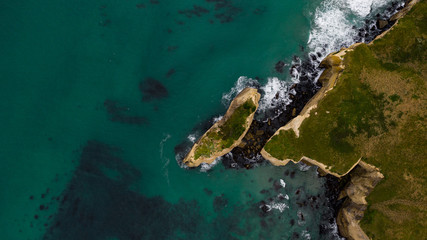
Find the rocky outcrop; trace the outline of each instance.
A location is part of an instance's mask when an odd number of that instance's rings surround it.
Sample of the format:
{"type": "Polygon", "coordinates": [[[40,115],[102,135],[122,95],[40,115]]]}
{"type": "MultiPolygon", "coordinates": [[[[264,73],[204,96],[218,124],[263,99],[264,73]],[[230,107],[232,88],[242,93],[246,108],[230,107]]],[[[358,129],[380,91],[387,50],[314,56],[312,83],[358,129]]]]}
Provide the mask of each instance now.
{"type": "MultiPolygon", "coordinates": [[[[353,50],[362,43],[356,43],[347,48],[343,48],[338,52],[329,54],[320,64],[320,66],[325,68],[318,80],[322,85],[322,87],[309,101],[302,110],[299,115],[294,118],[285,125],[277,130],[267,142],[271,140],[276,135],[280,133],[280,131],[292,129],[297,137],[299,136],[299,128],[304,120],[310,116],[311,111],[317,108],[319,101],[327,95],[327,92],[333,89],[341,73],[345,67],[343,60],[346,53],[353,50]]],[[[285,165],[290,161],[295,163],[302,161],[308,164],[319,166],[320,173],[325,174],[330,174],[337,177],[341,177],[345,175],[358,165],[360,159],[344,174],[339,174],[329,171],[329,166],[323,164],[313,159],[308,158],[304,156],[300,159],[278,159],[274,157],[263,148],[260,153],[266,159],[276,166],[281,166],[285,165]]],[[[392,27],[376,37],[375,40],[367,45],[372,45],[377,40],[381,38],[394,27],[403,16],[407,14],[410,10],[419,0],[407,0],[404,8],[391,17],[389,21],[396,22],[392,27]]]]}
{"type": "MultiPolygon", "coordinates": [[[[339,52],[330,54],[320,63],[320,66],[325,68],[318,80],[322,85],[322,87],[304,107],[299,115],[277,130],[273,136],[271,137],[269,141],[276,135],[280,133],[280,131],[293,130],[296,136],[299,137],[299,128],[303,121],[309,117],[312,110],[317,108],[317,105],[321,99],[325,97],[329,91],[333,89],[341,73],[345,67],[343,64],[343,57],[347,51],[351,51],[361,43],[357,43],[347,48],[342,48],[339,52]]],[[[274,157],[263,148],[261,151],[261,155],[271,163],[276,166],[281,166],[285,165],[290,161],[295,163],[302,161],[307,164],[319,166],[320,171],[340,178],[342,175],[329,171],[329,167],[319,162],[303,156],[301,159],[278,159],[274,157]]],[[[357,163],[352,168],[347,171],[350,171],[357,163]]]]}
{"type": "MultiPolygon", "coordinates": [[[[388,25],[390,21],[391,22],[395,22],[394,23],[392,27],[397,25],[399,20],[405,16],[412,8],[416,3],[420,2],[420,0],[407,0],[404,7],[390,18],[387,22],[388,25]]],[[[393,28],[391,28],[378,35],[373,41],[368,44],[371,45],[373,44],[375,40],[377,40],[381,38],[391,30],[393,28]]],[[[378,24],[380,24],[379,22],[378,24]]]]}
{"type": "Polygon", "coordinates": [[[369,240],[368,236],[364,233],[359,224],[360,221],[363,217],[368,205],[366,198],[374,188],[384,177],[377,168],[360,160],[358,165],[349,174],[350,180],[340,194],[339,199],[346,198],[341,208],[338,213],[337,222],[340,234],[350,240],[369,240]]]}
{"type": "MultiPolygon", "coordinates": [[[[261,152],[262,156],[276,166],[286,165],[289,161],[296,162],[302,161],[309,164],[318,166],[318,169],[321,174],[329,174],[339,178],[346,176],[350,180],[340,194],[339,198],[344,200],[337,217],[337,222],[340,234],[348,239],[355,240],[370,240],[359,224],[368,205],[366,198],[374,188],[384,177],[378,168],[359,159],[346,173],[340,175],[329,171],[329,166],[309,158],[303,157],[299,160],[295,161],[292,159],[278,159],[272,156],[263,148],[261,152]]],[[[317,107],[318,102],[334,87],[344,66],[342,64],[342,59],[346,52],[353,49],[361,43],[357,43],[347,48],[330,55],[322,61],[322,66],[326,68],[318,80],[323,87],[307,104],[298,116],[277,131],[275,135],[282,130],[293,130],[296,136],[299,136],[299,128],[302,122],[310,116],[310,112],[317,107]]],[[[383,28],[389,24],[395,22],[392,27],[376,37],[374,41],[370,42],[368,45],[375,44],[375,41],[381,38],[395,27],[399,20],[407,14],[416,3],[420,2],[420,0],[408,0],[404,8],[394,15],[386,22],[378,22],[379,28],[383,28]]]]}
{"type": "Polygon", "coordinates": [[[194,145],[183,161],[187,166],[192,167],[196,167],[203,163],[212,163],[215,159],[228,153],[234,148],[239,145],[250,127],[254,117],[254,115],[259,105],[258,103],[261,95],[258,93],[257,89],[251,88],[245,88],[234,98],[229,107],[226,113],[222,119],[214,124],[194,145]],[[216,133],[220,132],[221,127],[228,123],[228,122],[238,108],[247,102],[248,100],[252,100],[253,104],[255,104],[255,109],[246,119],[245,123],[243,124],[245,129],[238,139],[233,142],[230,147],[222,148],[220,143],[221,139],[213,139],[211,136],[212,133],[216,133]],[[202,141],[205,141],[208,140],[212,146],[208,155],[196,156],[196,151],[201,145],[202,141]]]}

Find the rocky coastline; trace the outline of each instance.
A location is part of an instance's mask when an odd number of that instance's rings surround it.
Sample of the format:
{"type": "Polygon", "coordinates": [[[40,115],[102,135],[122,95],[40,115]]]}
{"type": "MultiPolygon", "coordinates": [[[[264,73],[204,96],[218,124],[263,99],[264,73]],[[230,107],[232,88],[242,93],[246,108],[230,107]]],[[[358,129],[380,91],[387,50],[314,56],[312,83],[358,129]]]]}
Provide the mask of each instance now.
{"type": "MultiPolygon", "coordinates": [[[[324,175],[329,174],[347,184],[339,190],[340,194],[336,201],[342,199],[337,216],[337,223],[340,234],[348,239],[355,240],[368,240],[369,238],[358,224],[363,217],[368,204],[365,199],[375,187],[384,177],[380,170],[374,166],[366,163],[360,159],[344,174],[338,174],[329,170],[329,166],[315,160],[303,156],[298,162],[291,159],[277,159],[273,157],[263,148],[260,152],[264,158],[270,161],[273,165],[280,166],[286,165],[290,161],[296,163],[301,161],[307,164],[317,166],[320,174],[324,175]]],[[[347,51],[351,51],[361,43],[357,43],[347,48],[342,48],[339,52],[331,54],[324,59],[320,65],[326,68],[319,79],[323,86],[306,105],[299,115],[282,127],[273,135],[278,134],[281,129],[285,130],[292,129],[298,137],[299,134],[298,129],[304,119],[310,116],[310,112],[317,107],[317,103],[325,96],[327,92],[333,88],[340,74],[345,67],[342,63],[342,59],[347,51]]],[[[409,11],[419,0],[414,0],[405,2],[405,7],[391,17],[388,21],[395,24],[375,38],[369,45],[373,44],[375,40],[382,38],[391,28],[397,24],[398,20],[405,16],[409,11]]]]}
{"type": "MultiPolygon", "coordinates": [[[[343,48],[339,52],[330,54],[317,66],[313,65],[312,60],[307,58],[291,68],[297,68],[302,72],[311,72],[316,74],[302,75],[300,82],[292,86],[296,93],[291,95],[292,101],[278,117],[264,121],[253,120],[252,124],[235,148],[230,150],[232,154],[224,156],[222,163],[229,168],[249,168],[268,160],[274,165],[285,165],[290,161],[295,163],[302,161],[307,164],[317,166],[320,174],[333,176],[327,185],[328,190],[335,191],[329,196],[330,201],[334,203],[337,222],[340,234],[349,239],[369,239],[360,227],[359,223],[363,216],[368,204],[365,199],[374,188],[384,177],[377,167],[366,163],[360,159],[344,174],[338,174],[328,170],[328,166],[309,158],[303,157],[298,162],[290,159],[284,160],[278,160],[267,153],[263,148],[265,144],[280,128],[293,129],[298,136],[298,128],[302,121],[310,115],[310,111],[316,107],[317,102],[327,94],[334,86],[341,72],[346,67],[342,65],[342,59],[347,51],[351,51],[360,43],[357,43],[347,48],[343,48]]],[[[375,22],[367,21],[364,28],[359,29],[359,34],[355,39],[359,42],[372,43],[386,34],[419,0],[408,0],[403,4],[394,3],[387,11],[388,16],[378,15],[375,22]]]]}
{"type": "MultiPolygon", "coordinates": [[[[297,73],[299,81],[288,89],[295,92],[288,95],[292,101],[290,104],[278,106],[277,109],[271,109],[270,111],[272,116],[280,112],[276,117],[268,117],[267,120],[254,120],[247,134],[242,140],[243,143],[232,150],[230,155],[227,155],[222,158],[222,164],[227,168],[250,168],[263,163],[265,160],[261,155],[262,148],[265,144],[273,135],[276,131],[294,118],[299,115],[320,89],[322,89],[322,78],[329,76],[322,73],[329,67],[321,60],[324,56],[319,52],[315,53],[311,53],[302,58],[294,56],[293,63],[289,70],[289,74],[294,77],[297,73]]],[[[354,38],[354,42],[359,43],[370,43],[376,38],[389,30],[398,19],[399,12],[406,11],[404,6],[410,5],[412,1],[395,1],[381,13],[377,14],[374,19],[366,20],[364,26],[358,29],[358,34],[354,38]]],[[[274,67],[277,72],[283,72],[284,62],[279,60],[274,67]]],[[[357,45],[351,45],[349,49],[357,45]]]]}
{"type": "Polygon", "coordinates": [[[352,240],[369,240],[369,238],[362,229],[359,224],[360,220],[363,218],[365,210],[367,209],[368,205],[366,198],[374,188],[384,177],[377,168],[372,165],[368,164],[361,160],[354,169],[349,174],[349,180],[347,184],[341,192],[338,199],[345,199],[337,215],[337,224],[341,235],[352,240]]]}

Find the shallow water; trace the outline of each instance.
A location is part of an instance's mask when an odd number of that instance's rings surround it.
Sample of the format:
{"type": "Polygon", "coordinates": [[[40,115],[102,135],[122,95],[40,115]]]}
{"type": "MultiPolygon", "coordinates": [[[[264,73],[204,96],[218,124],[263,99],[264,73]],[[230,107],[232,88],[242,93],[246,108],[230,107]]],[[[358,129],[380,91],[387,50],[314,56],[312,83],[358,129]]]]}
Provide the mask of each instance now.
{"type": "MultiPolygon", "coordinates": [[[[243,75],[254,79],[264,87],[263,108],[268,108],[275,93],[268,90],[268,86],[283,86],[298,80],[289,78],[288,69],[293,55],[304,55],[322,45],[326,35],[312,35],[319,29],[317,12],[322,11],[322,1],[240,1],[236,0],[180,1],[61,1],[50,2],[34,1],[4,1],[0,11],[0,48],[3,56],[0,60],[1,83],[0,94],[1,158],[0,183],[4,190],[0,197],[0,230],[3,239],[275,239],[289,239],[297,236],[303,239],[332,239],[336,235],[330,206],[325,196],[324,179],[318,177],[314,168],[300,170],[301,166],[291,165],[280,168],[267,165],[250,170],[226,170],[219,164],[207,171],[184,169],[176,162],[174,148],[191,134],[198,135],[194,127],[224,113],[228,100],[223,98],[243,75]],[[281,59],[287,64],[283,73],[276,72],[275,65],[281,59]],[[280,178],[287,184],[283,189],[280,178]],[[312,46],[315,38],[320,42],[312,46]]],[[[363,24],[362,17],[345,8],[352,25],[363,24]]]]}

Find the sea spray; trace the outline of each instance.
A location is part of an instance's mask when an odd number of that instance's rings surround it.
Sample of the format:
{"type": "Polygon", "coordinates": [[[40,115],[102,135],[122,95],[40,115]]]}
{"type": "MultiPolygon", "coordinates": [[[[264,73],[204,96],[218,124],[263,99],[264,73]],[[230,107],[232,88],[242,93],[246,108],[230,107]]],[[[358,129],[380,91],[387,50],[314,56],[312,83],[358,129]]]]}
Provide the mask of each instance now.
{"type": "MultiPolygon", "coordinates": [[[[224,156],[221,162],[227,167],[236,168],[244,167],[250,168],[265,161],[259,154],[259,150],[276,130],[297,115],[321,86],[316,82],[323,69],[319,67],[321,61],[326,55],[343,47],[347,47],[356,42],[369,42],[382,32],[391,26],[391,22],[381,30],[376,25],[376,19],[388,19],[403,6],[404,1],[378,0],[358,0],[356,5],[348,0],[324,0],[313,11],[308,13],[312,19],[312,27],[309,33],[307,51],[303,53],[302,57],[294,56],[289,67],[289,74],[288,78],[268,77],[262,85],[263,79],[240,76],[233,87],[221,97],[223,105],[227,106],[238,93],[246,87],[253,87],[259,89],[262,94],[259,107],[251,127],[243,140],[246,144],[244,148],[236,147],[230,155],[224,156]],[[257,135],[257,131],[262,131],[264,135],[257,135]],[[249,136],[256,136],[256,138],[248,137],[249,136]]],[[[193,132],[189,135],[194,142],[194,136],[199,135],[193,132]]],[[[279,66],[286,67],[290,64],[284,63],[279,66]]],[[[209,122],[215,122],[212,118],[209,122]]],[[[301,166],[302,170],[307,167],[301,166]]]]}

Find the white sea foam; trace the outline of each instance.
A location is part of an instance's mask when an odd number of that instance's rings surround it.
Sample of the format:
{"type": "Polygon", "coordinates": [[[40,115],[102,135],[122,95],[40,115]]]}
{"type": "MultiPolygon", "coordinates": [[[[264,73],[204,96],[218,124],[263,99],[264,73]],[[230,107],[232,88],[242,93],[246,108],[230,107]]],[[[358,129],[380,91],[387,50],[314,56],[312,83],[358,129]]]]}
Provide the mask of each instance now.
{"type": "MultiPolygon", "coordinates": [[[[189,167],[182,161],[184,158],[186,156],[181,153],[179,153],[175,155],[175,159],[177,163],[180,168],[188,169],[189,167]]],[[[187,151],[183,151],[185,152],[189,152],[190,150],[190,148],[188,148],[187,151]]]]}
{"type": "Polygon", "coordinates": [[[219,121],[224,117],[222,116],[217,116],[219,117],[214,117],[213,119],[213,123],[215,123],[219,121]]]}
{"type": "Polygon", "coordinates": [[[304,238],[302,239],[311,240],[311,236],[309,232],[307,230],[303,230],[301,234],[301,236],[304,238]]]}
{"type": "MultiPolygon", "coordinates": [[[[221,161],[223,157],[223,156],[221,157],[219,157],[214,160],[211,164],[205,163],[201,163],[200,166],[200,172],[207,172],[211,169],[216,165],[221,162],[221,161]]],[[[232,155],[231,151],[230,153],[229,153],[225,155],[224,156],[231,157],[232,155]]]]}
{"type": "MultiPolygon", "coordinates": [[[[314,69],[318,66],[323,57],[330,53],[338,50],[343,47],[347,47],[353,44],[358,33],[357,28],[363,26],[365,20],[370,14],[373,15],[381,8],[394,0],[323,0],[318,6],[314,6],[315,10],[309,14],[312,19],[311,29],[309,33],[308,46],[308,55],[314,69]]],[[[298,83],[302,72],[308,69],[300,69],[301,63],[301,59],[297,58],[292,61],[292,67],[290,70],[290,79],[281,80],[276,77],[267,78],[267,83],[261,87],[257,80],[244,76],[239,77],[237,81],[230,91],[223,94],[222,103],[227,107],[235,96],[246,87],[257,87],[261,90],[262,95],[258,112],[261,118],[269,109],[276,109],[277,111],[273,113],[269,112],[269,117],[273,118],[277,117],[292,100],[289,97],[289,93],[294,94],[290,88],[294,83],[298,83]]],[[[304,73],[309,77],[312,75],[310,71],[304,73]]]]}
{"type": "Polygon", "coordinates": [[[280,179],[280,184],[284,189],[286,186],[286,184],[284,180],[282,179],[280,179]]]}
{"type": "MultiPolygon", "coordinates": [[[[261,112],[273,108],[277,108],[281,106],[287,105],[293,101],[289,98],[289,93],[296,93],[294,92],[290,92],[289,90],[292,84],[292,82],[285,81],[281,80],[276,77],[268,78],[267,83],[261,87],[262,95],[259,104],[259,108],[261,112]]],[[[280,112],[276,114],[280,114],[280,112]]],[[[293,91],[295,90],[290,90],[293,91]]]]}
{"type": "Polygon", "coordinates": [[[195,143],[196,139],[196,135],[195,134],[191,134],[187,137],[190,142],[195,143]]]}
{"type": "Polygon", "coordinates": [[[328,225],[328,230],[329,228],[330,232],[334,237],[333,239],[341,240],[345,240],[345,238],[341,237],[338,231],[338,227],[336,221],[336,219],[334,219],[333,223],[328,225]]]}
{"type": "Polygon", "coordinates": [[[345,0],[346,4],[350,9],[352,12],[362,17],[366,17],[371,11],[383,6],[389,2],[391,1],[383,0],[345,0]]]}
{"type": "MultiPolygon", "coordinates": [[[[293,82],[285,81],[281,80],[276,77],[272,77],[267,79],[267,83],[259,88],[262,94],[261,98],[259,102],[259,106],[258,111],[262,113],[269,109],[274,109],[288,104],[292,101],[289,96],[289,93],[295,93],[295,90],[289,90],[293,82]]],[[[222,99],[222,103],[227,107],[235,96],[246,87],[257,87],[261,84],[255,79],[249,78],[245,76],[241,76],[229,92],[223,94],[222,99]]],[[[277,115],[281,113],[282,112],[278,112],[277,115]]]]}
{"type": "Polygon", "coordinates": [[[284,194],[280,193],[277,195],[277,198],[281,199],[282,198],[286,198],[284,199],[289,200],[289,196],[287,194],[283,195],[284,194]]]}
{"type": "Polygon", "coordinates": [[[228,107],[231,102],[236,95],[241,92],[244,88],[248,87],[252,87],[259,86],[259,82],[257,80],[244,76],[240,76],[235,84],[228,93],[224,93],[222,97],[222,102],[224,106],[228,107]]]}
{"type": "Polygon", "coordinates": [[[268,208],[267,212],[273,210],[271,209],[276,209],[280,211],[281,212],[282,212],[286,209],[289,209],[289,206],[285,203],[279,203],[273,202],[270,204],[265,206],[269,207],[268,208]]]}
{"type": "Polygon", "coordinates": [[[324,56],[329,53],[339,50],[342,47],[346,47],[354,43],[354,38],[357,34],[357,30],[352,28],[353,26],[360,27],[368,15],[392,1],[393,0],[324,0],[316,9],[313,16],[312,28],[309,35],[308,46],[311,51],[320,52],[324,56]]]}
{"type": "Polygon", "coordinates": [[[299,162],[298,164],[299,170],[304,172],[309,170],[309,169],[312,167],[302,162],[299,162]]]}
{"type": "Polygon", "coordinates": [[[338,50],[342,47],[351,45],[353,42],[353,38],[357,33],[356,29],[352,29],[352,24],[348,18],[346,9],[339,7],[343,4],[337,4],[338,0],[325,0],[315,11],[313,25],[309,35],[308,46],[311,51],[320,52],[324,56],[331,52],[338,50]]]}

